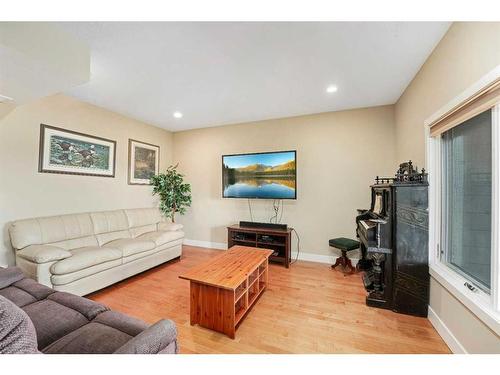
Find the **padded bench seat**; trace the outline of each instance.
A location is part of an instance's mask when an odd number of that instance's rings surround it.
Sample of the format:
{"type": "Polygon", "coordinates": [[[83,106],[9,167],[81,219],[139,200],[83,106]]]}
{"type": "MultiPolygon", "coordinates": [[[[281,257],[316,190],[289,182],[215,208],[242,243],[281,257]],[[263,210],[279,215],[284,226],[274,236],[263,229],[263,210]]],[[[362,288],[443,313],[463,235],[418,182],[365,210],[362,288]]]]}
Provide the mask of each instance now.
{"type": "Polygon", "coordinates": [[[358,241],[347,238],[341,237],[340,238],[330,239],[329,242],[329,246],[342,250],[347,251],[354,250],[359,248],[360,244],[358,241]]]}

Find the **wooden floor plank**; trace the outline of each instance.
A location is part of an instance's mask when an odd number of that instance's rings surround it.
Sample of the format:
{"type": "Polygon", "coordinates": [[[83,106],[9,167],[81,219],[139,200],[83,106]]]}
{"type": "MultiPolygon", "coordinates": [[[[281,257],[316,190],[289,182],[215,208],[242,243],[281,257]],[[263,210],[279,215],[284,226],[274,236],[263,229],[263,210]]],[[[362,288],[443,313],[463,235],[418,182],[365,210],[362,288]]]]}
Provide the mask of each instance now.
{"type": "Polygon", "coordinates": [[[217,255],[221,251],[189,246],[184,246],[182,260],[165,264],[92,294],[89,298],[107,305],[113,309],[152,323],[163,318],[173,319],[177,326],[181,353],[450,353],[449,349],[427,319],[394,313],[390,311],[366,307],[365,294],[360,274],[344,276],[341,272],[332,270],[328,264],[298,261],[288,269],[280,265],[270,264],[268,288],[242,322],[236,332],[236,339],[232,340],[226,336],[189,323],[189,282],[178,277],[192,267],[217,255]]]}

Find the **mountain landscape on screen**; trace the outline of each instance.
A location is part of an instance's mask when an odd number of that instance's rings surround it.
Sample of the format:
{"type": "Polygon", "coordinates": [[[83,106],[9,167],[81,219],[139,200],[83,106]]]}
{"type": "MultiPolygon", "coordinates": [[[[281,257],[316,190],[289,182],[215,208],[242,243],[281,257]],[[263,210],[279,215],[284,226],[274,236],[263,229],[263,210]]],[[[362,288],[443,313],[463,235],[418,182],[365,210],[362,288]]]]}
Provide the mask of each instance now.
{"type": "Polygon", "coordinates": [[[255,164],[244,167],[234,168],[235,174],[253,174],[251,173],[260,174],[286,175],[285,176],[291,175],[295,175],[295,160],[292,160],[279,165],[273,166],[266,165],[262,164],[255,164]]]}
{"type": "Polygon", "coordinates": [[[295,199],[296,195],[296,168],[295,151],[290,152],[284,152],[255,154],[231,155],[223,157],[223,179],[224,185],[223,196],[233,198],[257,198],[280,199],[295,199]]]}

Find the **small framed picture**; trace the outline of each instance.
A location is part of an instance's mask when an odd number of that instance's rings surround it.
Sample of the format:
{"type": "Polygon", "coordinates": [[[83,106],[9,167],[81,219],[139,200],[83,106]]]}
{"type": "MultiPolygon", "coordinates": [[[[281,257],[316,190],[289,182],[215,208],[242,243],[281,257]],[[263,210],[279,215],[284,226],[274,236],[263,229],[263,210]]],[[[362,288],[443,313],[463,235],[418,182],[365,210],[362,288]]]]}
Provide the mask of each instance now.
{"type": "Polygon", "coordinates": [[[159,173],[159,158],[160,148],[159,146],[131,139],[129,139],[129,153],[128,176],[128,183],[132,185],[136,184],[141,185],[150,185],[150,181],[151,177],[159,173]]]}
{"type": "Polygon", "coordinates": [[[41,124],[40,129],[39,162],[39,172],[44,173],[55,173],[106,177],[115,177],[116,151],[116,141],[52,126],[41,124]]]}

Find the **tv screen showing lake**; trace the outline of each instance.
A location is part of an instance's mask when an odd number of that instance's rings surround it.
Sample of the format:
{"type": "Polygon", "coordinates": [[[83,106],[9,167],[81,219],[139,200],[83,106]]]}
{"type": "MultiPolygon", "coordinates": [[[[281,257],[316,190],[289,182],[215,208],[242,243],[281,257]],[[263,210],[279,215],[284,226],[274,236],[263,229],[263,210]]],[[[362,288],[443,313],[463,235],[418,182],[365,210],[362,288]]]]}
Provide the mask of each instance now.
{"type": "Polygon", "coordinates": [[[252,154],[235,155],[223,156],[223,197],[228,198],[253,198],[276,199],[296,199],[296,151],[287,151],[285,152],[279,152],[252,154]]]}

